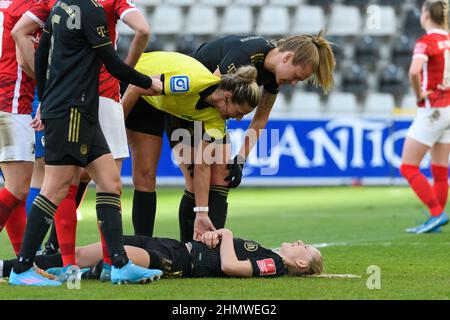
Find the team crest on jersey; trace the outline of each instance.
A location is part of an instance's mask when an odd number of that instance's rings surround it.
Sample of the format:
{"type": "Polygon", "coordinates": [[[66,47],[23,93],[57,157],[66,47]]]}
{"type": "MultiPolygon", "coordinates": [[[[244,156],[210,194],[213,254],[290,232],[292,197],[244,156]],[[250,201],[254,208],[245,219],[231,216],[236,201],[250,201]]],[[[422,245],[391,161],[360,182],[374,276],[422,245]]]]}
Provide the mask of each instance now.
{"type": "Polygon", "coordinates": [[[82,144],[80,148],[80,154],[84,156],[87,154],[88,150],[88,148],[86,144],[82,144]]]}
{"type": "Polygon", "coordinates": [[[244,248],[248,251],[252,252],[257,250],[258,248],[258,244],[254,242],[250,241],[248,241],[244,243],[244,248]]]}
{"type": "Polygon", "coordinates": [[[185,92],[189,91],[189,78],[186,76],[174,76],[170,78],[170,88],[172,92],[185,92]]]}
{"type": "Polygon", "coordinates": [[[272,258],[268,258],[270,259],[258,260],[256,261],[259,269],[260,271],[260,275],[264,276],[265,275],[275,275],[276,273],[276,266],[274,261],[272,258]]]}

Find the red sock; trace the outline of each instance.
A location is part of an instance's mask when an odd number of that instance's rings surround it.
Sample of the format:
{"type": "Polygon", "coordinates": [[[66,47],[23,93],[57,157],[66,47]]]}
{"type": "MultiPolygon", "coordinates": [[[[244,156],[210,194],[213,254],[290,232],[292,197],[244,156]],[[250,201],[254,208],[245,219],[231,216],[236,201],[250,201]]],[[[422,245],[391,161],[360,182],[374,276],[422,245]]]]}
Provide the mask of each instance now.
{"type": "Polygon", "coordinates": [[[446,204],[448,195],[448,167],[441,166],[432,164],[431,167],[431,172],[434,180],[434,184],[433,186],[435,194],[442,208],[445,209],[446,204]]]}
{"type": "Polygon", "coordinates": [[[59,245],[64,267],[70,265],[76,265],[75,252],[77,218],[75,197],[77,190],[77,186],[71,185],[67,194],[58,207],[54,220],[56,228],[59,245]]]}
{"type": "Polygon", "coordinates": [[[16,256],[19,255],[22,246],[23,238],[25,232],[26,222],[26,211],[25,207],[26,205],[26,201],[22,201],[19,205],[13,212],[8,220],[5,225],[8,235],[14,250],[16,256]]]}
{"type": "Polygon", "coordinates": [[[102,232],[100,225],[98,225],[99,231],[100,231],[101,241],[103,255],[103,259],[104,263],[106,263],[110,265],[112,265],[111,259],[109,254],[107,246],[102,232]]]}
{"type": "Polygon", "coordinates": [[[431,216],[437,216],[443,212],[443,210],[440,204],[432,187],[425,176],[420,171],[418,166],[402,164],[400,168],[400,172],[407,180],[409,184],[413,190],[419,198],[428,208],[430,212],[431,216]]]}
{"type": "Polygon", "coordinates": [[[11,193],[6,189],[8,188],[4,188],[0,190],[0,232],[2,231],[7,221],[12,214],[15,208],[19,205],[21,201],[18,199],[11,193]]]}

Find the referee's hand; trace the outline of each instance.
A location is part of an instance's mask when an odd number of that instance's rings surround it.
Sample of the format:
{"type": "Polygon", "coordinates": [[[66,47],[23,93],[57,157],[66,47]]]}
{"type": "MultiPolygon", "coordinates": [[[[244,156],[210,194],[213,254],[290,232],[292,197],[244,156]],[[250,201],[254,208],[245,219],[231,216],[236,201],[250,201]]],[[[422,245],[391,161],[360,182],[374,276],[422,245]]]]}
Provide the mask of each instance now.
{"type": "Polygon", "coordinates": [[[193,239],[201,242],[202,236],[205,232],[212,231],[216,230],[209,217],[207,213],[197,213],[196,216],[194,223],[194,230],[193,239]]]}
{"type": "Polygon", "coordinates": [[[143,91],[143,95],[150,96],[157,96],[162,94],[163,90],[163,84],[161,80],[160,81],[160,76],[153,76],[152,79],[152,84],[150,88],[143,91]]]}

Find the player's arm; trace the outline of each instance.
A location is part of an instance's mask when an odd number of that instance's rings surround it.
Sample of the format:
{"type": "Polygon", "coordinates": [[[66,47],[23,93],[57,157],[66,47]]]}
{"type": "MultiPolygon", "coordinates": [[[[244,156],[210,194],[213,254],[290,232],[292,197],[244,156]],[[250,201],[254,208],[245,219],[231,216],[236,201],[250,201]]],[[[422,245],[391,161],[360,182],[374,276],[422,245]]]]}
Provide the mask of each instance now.
{"type": "Polygon", "coordinates": [[[153,79],[145,75],[138,72],[123,62],[121,61],[114,48],[108,34],[107,20],[104,10],[99,4],[94,1],[83,3],[87,8],[82,8],[84,13],[82,16],[82,31],[86,39],[104,64],[110,74],[121,81],[135,85],[145,89],[147,95],[154,95],[161,94],[162,90],[162,85],[160,79],[153,79]]]}
{"type": "Polygon", "coordinates": [[[125,63],[133,67],[136,65],[141,55],[147,46],[150,36],[150,28],[145,18],[141,12],[137,10],[134,10],[127,13],[123,18],[123,22],[129,26],[135,33],[128,55],[125,60],[125,63]]]}
{"type": "Polygon", "coordinates": [[[259,104],[256,109],[255,113],[249,126],[246,131],[245,137],[244,144],[239,152],[239,155],[246,159],[253,148],[257,142],[261,134],[261,130],[265,129],[269,119],[270,114],[277,96],[277,94],[270,93],[264,89],[262,89],[261,99],[259,104]],[[256,132],[256,136],[252,134],[256,132]]]}
{"type": "Polygon", "coordinates": [[[199,148],[195,154],[196,155],[194,168],[193,180],[195,199],[195,204],[196,208],[202,208],[200,212],[196,212],[196,216],[194,224],[194,232],[193,239],[199,240],[204,233],[215,229],[209,217],[209,210],[208,206],[209,200],[209,193],[211,174],[211,168],[208,159],[204,159],[204,151],[208,147],[209,143],[205,141],[202,141],[198,148],[199,148]]]}
{"type": "Polygon", "coordinates": [[[28,15],[24,14],[19,20],[14,27],[11,32],[11,34],[14,40],[16,45],[16,49],[17,59],[19,65],[24,71],[30,77],[34,78],[35,52],[34,42],[30,36],[41,26],[37,22],[28,15]]]}
{"type": "Polygon", "coordinates": [[[36,51],[35,60],[35,73],[36,85],[38,93],[38,100],[42,101],[44,86],[45,88],[46,77],[48,65],[48,60],[50,48],[50,43],[51,39],[49,31],[44,29],[40,40],[39,45],[36,51]]]}
{"type": "Polygon", "coordinates": [[[421,75],[424,64],[428,61],[420,56],[418,57],[413,58],[409,71],[409,80],[413,91],[416,97],[417,104],[418,103],[419,103],[432,93],[432,91],[422,91],[421,84],[421,75]]]}
{"type": "Polygon", "coordinates": [[[244,277],[252,277],[253,273],[252,263],[248,260],[244,260],[242,261],[238,260],[234,247],[233,238],[233,233],[228,229],[220,229],[215,231],[221,239],[220,246],[221,268],[224,273],[229,276],[244,277]]]}

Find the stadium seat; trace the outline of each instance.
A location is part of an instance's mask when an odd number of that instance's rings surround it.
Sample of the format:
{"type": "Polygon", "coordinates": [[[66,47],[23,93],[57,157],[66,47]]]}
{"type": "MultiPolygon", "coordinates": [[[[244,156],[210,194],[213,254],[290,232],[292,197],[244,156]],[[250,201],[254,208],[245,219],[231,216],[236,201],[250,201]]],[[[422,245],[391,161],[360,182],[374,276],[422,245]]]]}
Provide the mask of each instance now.
{"type": "Polygon", "coordinates": [[[183,27],[183,17],[182,12],[180,7],[174,6],[160,5],[155,8],[155,11],[151,20],[152,29],[152,33],[157,34],[177,34],[181,32],[183,27]]]}
{"type": "Polygon", "coordinates": [[[218,32],[218,22],[219,20],[216,8],[207,6],[195,5],[190,7],[187,14],[186,19],[185,31],[189,34],[200,35],[212,35],[218,32]]]}
{"type": "MultiPolygon", "coordinates": [[[[405,0],[379,0],[379,5],[386,6],[398,7],[405,3],[405,0]]],[[[421,1],[422,4],[423,2],[423,0],[419,0],[421,1]]]]}
{"type": "Polygon", "coordinates": [[[359,114],[358,106],[356,98],[352,93],[332,92],[330,95],[326,104],[326,110],[325,114],[331,116],[348,116],[355,115],[359,114]]]}
{"type": "Polygon", "coordinates": [[[321,6],[325,8],[330,6],[336,1],[334,0],[307,0],[307,3],[311,5],[316,5],[321,6]]]}
{"type": "Polygon", "coordinates": [[[158,5],[161,5],[161,0],[140,0],[135,3],[135,4],[137,7],[144,8],[154,7],[158,5]]]}
{"type": "Polygon", "coordinates": [[[317,34],[320,30],[325,28],[326,21],[324,11],[321,6],[299,6],[296,11],[293,23],[292,29],[292,33],[299,34],[317,34]]]}
{"type": "Polygon", "coordinates": [[[343,70],[342,69],[341,88],[343,92],[348,92],[353,93],[360,97],[365,94],[368,88],[368,76],[367,71],[360,66],[361,65],[353,64],[351,66],[343,70]]]}
{"type": "Polygon", "coordinates": [[[165,51],[167,43],[167,41],[163,41],[159,36],[152,36],[150,42],[149,42],[147,47],[145,50],[145,52],[161,51],[165,51]]]}
{"type": "Polygon", "coordinates": [[[364,106],[363,111],[364,115],[383,117],[388,117],[392,116],[395,106],[395,102],[394,98],[391,94],[383,93],[372,93],[367,96],[364,106]]]}
{"type": "Polygon", "coordinates": [[[229,6],[232,2],[232,0],[198,0],[198,3],[201,5],[216,7],[225,7],[229,6]]]}
{"type": "Polygon", "coordinates": [[[164,0],[164,3],[168,5],[172,5],[184,7],[191,6],[195,4],[196,0],[164,0]]]}
{"type": "Polygon", "coordinates": [[[396,37],[392,43],[391,60],[394,64],[401,66],[406,69],[410,66],[412,55],[413,49],[415,45],[415,39],[406,35],[401,35],[396,37]]]}
{"type": "Polygon", "coordinates": [[[424,34],[424,32],[420,25],[420,10],[419,8],[416,8],[412,9],[407,12],[403,28],[403,32],[408,35],[413,37],[416,38],[423,34],[424,34]]]}
{"type": "Polygon", "coordinates": [[[408,81],[404,71],[401,67],[394,64],[390,64],[382,69],[379,76],[379,91],[385,93],[389,93],[393,94],[397,98],[402,96],[406,88],[408,81]]]}
{"type": "Polygon", "coordinates": [[[370,35],[377,36],[390,36],[396,34],[397,18],[394,8],[389,6],[381,6],[373,5],[368,8],[365,26],[365,33],[370,35]]]}
{"type": "Polygon", "coordinates": [[[368,1],[366,0],[343,0],[343,4],[345,5],[352,6],[356,6],[360,8],[360,9],[368,5],[368,1]]]}
{"type": "Polygon", "coordinates": [[[355,59],[358,64],[374,66],[378,62],[380,54],[380,44],[377,39],[371,36],[363,36],[357,40],[355,44],[354,55],[355,59]]]}
{"type": "Polygon", "coordinates": [[[400,104],[400,108],[404,110],[415,110],[417,107],[417,100],[415,95],[413,94],[405,94],[401,100],[400,104]]]}
{"type": "Polygon", "coordinates": [[[338,62],[341,61],[345,58],[345,50],[346,44],[343,38],[342,37],[330,36],[326,36],[326,38],[331,44],[332,49],[336,60],[337,61],[336,68],[340,68],[341,64],[341,63],[338,62]]]}
{"type": "Polygon", "coordinates": [[[195,36],[191,35],[182,35],[176,38],[176,51],[187,55],[191,55],[200,45],[199,41],[198,40],[195,36]]]}
{"type": "Polygon", "coordinates": [[[222,23],[221,32],[225,34],[248,34],[252,32],[253,28],[253,17],[251,8],[246,6],[232,6],[225,7],[222,23]]]}
{"type": "Polygon", "coordinates": [[[276,36],[285,35],[289,33],[290,20],[288,11],[286,7],[274,6],[266,6],[262,8],[257,21],[256,32],[257,34],[271,36],[276,36]]]}
{"type": "Polygon", "coordinates": [[[330,35],[341,36],[354,36],[360,33],[361,27],[361,20],[362,20],[360,12],[358,8],[354,6],[335,5],[332,9],[331,14],[329,20],[329,25],[328,29],[330,35]]]}
{"type": "Polygon", "coordinates": [[[293,95],[291,100],[289,109],[291,113],[302,116],[303,117],[307,116],[316,117],[321,116],[323,112],[319,94],[312,92],[304,92],[300,90],[296,90],[293,95]]]}
{"type": "Polygon", "coordinates": [[[236,5],[241,5],[253,7],[262,7],[266,4],[266,0],[234,0],[234,2],[232,2],[236,5]]]}
{"type": "Polygon", "coordinates": [[[269,3],[271,5],[283,6],[288,7],[297,7],[304,1],[302,0],[269,0],[268,4],[269,3]]]}

